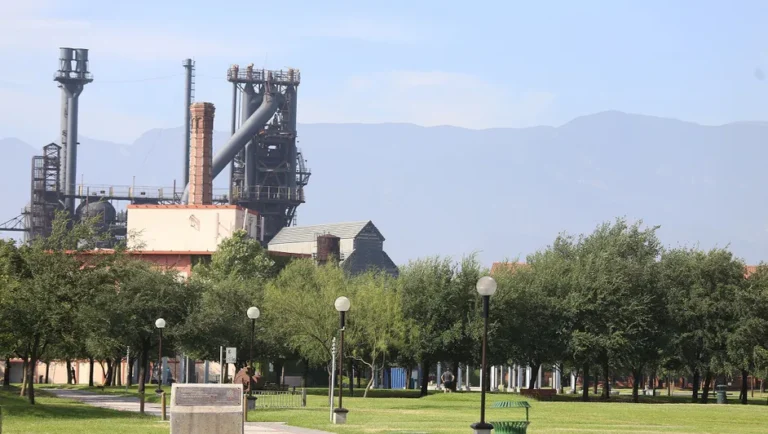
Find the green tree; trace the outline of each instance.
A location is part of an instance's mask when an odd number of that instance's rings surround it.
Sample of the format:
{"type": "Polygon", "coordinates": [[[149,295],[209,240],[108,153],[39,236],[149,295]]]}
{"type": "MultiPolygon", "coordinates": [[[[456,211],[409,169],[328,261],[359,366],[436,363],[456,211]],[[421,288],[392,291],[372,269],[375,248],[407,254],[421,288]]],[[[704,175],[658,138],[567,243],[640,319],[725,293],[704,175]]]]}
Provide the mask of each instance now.
{"type": "Polygon", "coordinates": [[[665,251],[661,258],[662,284],[667,291],[669,316],[672,320],[670,334],[671,342],[668,357],[675,358],[688,368],[693,377],[692,401],[697,403],[701,373],[704,373],[704,386],[701,402],[706,404],[713,376],[719,372],[723,372],[727,363],[727,342],[730,331],[735,324],[734,313],[735,295],[743,284],[745,268],[743,262],[734,258],[731,252],[725,249],[713,249],[708,252],[704,252],[694,249],[681,248],[665,251]]]}
{"type": "Polygon", "coordinates": [[[747,404],[748,376],[750,372],[754,373],[761,368],[765,368],[763,356],[768,348],[768,266],[762,263],[745,281],[743,286],[735,293],[735,324],[727,339],[727,350],[730,363],[739,371],[741,379],[740,386],[740,399],[743,404],[747,404]]]}
{"type": "Polygon", "coordinates": [[[150,264],[127,256],[116,261],[111,267],[114,278],[114,283],[105,287],[92,302],[91,319],[93,323],[111,323],[122,329],[118,333],[119,338],[112,347],[108,341],[103,343],[109,348],[116,349],[122,345],[136,349],[139,359],[139,391],[144,392],[146,379],[150,360],[156,360],[157,355],[152,353],[159,341],[155,321],[159,318],[165,319],[167,326],[163,333],[163,355],[173,355],[178,339],[178,335],[182,332],[184,319],[190,314],[198,303],[200,292],[199,286],[181,281],[175,272],[153,268],[150,264]]]}
{"type": "Polygon", "coordinates": [[[372,374],[364,394],[364,398],[372,386],[380,361],[394,350],[402,346],[405,332],[400,295],[395,279],[384,273],[369,272],[352,279],[348,286],[353,292],[350,297],[351,305],[354,310],[350,312],[348,326],[348,341],[352,357],[369,367],[372,374]]]}
{"type": "Polygon", "coordinates": [[[35,404],[34,381],[34,367],[40,359],[45,357],[49,347],[74,333],[77,310],[85,300],[80,281],[85,272],[81,271],[81,261],[71,252],[93,246],[95,237],[92,223],[87,221],[71,224],[64,213],[59,213],[54,220],[51,236],[44,238],[39,238],[13,252],[13,248],[5,245],[3,272],[16,283],[5,286],[0,303],[0,323],[9,324],[17,341],[17,354],[21,356],[27,366],[22,393],[26,392],[31,404],[35,404]]]}
{"type": "MultiPolygon", "coordinates": [[[[630,354],[644,351],[640,341],[646,336],[654,334],[644,323],[656,320],[649,308],[655,305],[651,301],[656,292],[657,278],[655,262],[661,250],[656,233],[657,227],[643,228],[641,221],[630,225],[623,217],[614,222],[601,224],[591,235],[579,239],[575,289],[567,297],[567,305],[571,310],[573,329],[570,340],[573,358],[583,365],[584,377],[588,377],[589,363],[599,364],[603,378],[603,400],[610,399],[610,373],[612,367],[627,365],[630,354]]],[[[636,366],[641,362],[639,357],[633,362],[636,366]]]]}
{"type": "MultiPolygon", "coordinates": [[[[338,265],[332,264],[318,266],[310,259],[291,262],[278,277],[267,285],[264,303],[264,312],[269,314],[269,323],[275,333],[281,334],[289,346],[300,355],[303,360],[311,366],[327,366],[331,356],[332,338],[337,335],[339,324],[339,315],[334,308],[336,297],[349,295],[348,280],[343,270],[338,265]]],[[[355,315],[353,306],[350,315],[355,315]]]]}
{"type": "Polygon", "coordinates": [[[410,333],[407,342],[408,347],[405,351],[414,356],[422,364],[421,387],[421,395],[426,397],[427,391],[429,369],[442,350],[441,335],[444,330],[450,329],[453,324],[449,317],[453,315],[447,311],[458,308],[448,304],[443,296],[449,292],[454,271],[452,261],[447,258],[434,257],[412,261],[405,267],[401,269],[399,280],[401,286],[404,317],[415,333],[410,333]]]}
{"type": "Polygon", "coordinates": [[[275,262],[271,260],[259,241],[248,237],[245,231],[239,230],[234,232],[232,236],[222,241],[219,245],[216,252],[212,255],[210,264],[199,264],[194,269],[194,275],[196,279],[208,281],[220,281],[232,279],[238,280],[263,281],[274,277],[276,273],[275,262]]]}
{"type": "MultiPolygon", "coordinates": [[[[570,277],[568,259],[552,246],[527,257],[527,266],[510,263],[493,274],[499,285],[492,304],[492,317],[496,318],[498,326],[492,336],[492,348],[501,350],[504,356],[502,363],[513,361],[531,368],[534,373],[545,363],[554,365],[563,360],[568,344],[569,321],[560,298],[561,294],[567,293],[570,277]]],[[[529,390],[543,385],[536,385],[537,375],[532,375],[528,386],[529,390]]],[[[559,238],[556,243],[562,242],[559,238]]]]}
{"type": "Polygon", "coordinates": [[[250,356],[251,322],[246,315],[246,310],[253,305],[261,309],[261,315],[255,324],[254,358],[259,360],[272,359],[277,367],[291,353],[282,334],[273,332],[279,325],[279,320],[274,322],[275,328],[267,326],[274,315],[264,305],[264,294],[266,285],[275,273],[275,265],[257,240],[247,238],[245,231],[236,231],[231,238],[224,240],[212,256],[210,264],[198,264],[194,269],[191,281],[200,286],[202,293],[198,304],[179,330],[182,346],[186,352],[200,359],[214,359],[218,357],[220,345],[239,347],[237,367],[245,366],[250,356]]]}

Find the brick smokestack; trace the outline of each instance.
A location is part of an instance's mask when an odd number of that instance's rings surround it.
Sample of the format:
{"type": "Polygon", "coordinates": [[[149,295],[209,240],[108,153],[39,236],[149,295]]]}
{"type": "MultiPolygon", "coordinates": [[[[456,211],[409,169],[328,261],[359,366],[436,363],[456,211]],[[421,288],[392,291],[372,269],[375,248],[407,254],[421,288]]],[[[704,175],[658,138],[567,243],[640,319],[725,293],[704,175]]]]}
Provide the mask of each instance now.
{"type": "Polygon", "coordinates": [[[317,247],[316,260],[318,264],[325,264],[332,260],[337,263],[340,258],[340,237],[329,234],[317,236],[317,247]]]}
{"type": "Polygon", "coordinates": [[[191,117],[191,133],[189,185],[189,205],[212,205],[212,181],[212,144],[215,106],[211,103],[199,102],[190,105],[191,117]]]}

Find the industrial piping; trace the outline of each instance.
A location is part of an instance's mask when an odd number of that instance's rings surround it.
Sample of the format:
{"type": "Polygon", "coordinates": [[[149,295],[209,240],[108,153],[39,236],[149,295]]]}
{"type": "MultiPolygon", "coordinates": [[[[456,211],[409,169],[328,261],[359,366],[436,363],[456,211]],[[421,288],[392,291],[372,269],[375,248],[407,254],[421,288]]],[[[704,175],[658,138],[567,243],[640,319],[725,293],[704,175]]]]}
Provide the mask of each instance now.
{"type": "MultiPolygon", "coordinates": [[[[241,126],[224,146],[216,154],[213,159],[212,168],[212,175],[211,180],[215,179],[232,160],[258,132],[261,127],[273,116],[277,109],[282,96],[267,90],[264,94],[262,103],[256,111],[241,126]]],[[[189,189],[189,184],[187,184],[182,197],[182,203],[188,203],[189,189]]]]}

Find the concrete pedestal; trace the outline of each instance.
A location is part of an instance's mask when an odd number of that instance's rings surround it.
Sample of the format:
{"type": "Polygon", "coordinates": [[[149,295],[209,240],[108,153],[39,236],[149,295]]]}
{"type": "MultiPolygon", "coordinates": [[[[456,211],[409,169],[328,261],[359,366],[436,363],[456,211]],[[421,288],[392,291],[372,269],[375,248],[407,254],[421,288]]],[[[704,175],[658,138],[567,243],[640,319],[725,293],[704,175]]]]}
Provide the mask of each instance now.
{"type": "Polygon", "coordinates": [[[492,429],[493,431],[493,427],[491,424],[478,422],[472,425],[471,426],[472,429],[474,434],[491,434],[492,429]]]}
{"type": "Polygon", "coordinates": [[[347,418],[348,410],[342,408],[338,408],[334,410],[334,416],[333,423],[336,424],[345,424],[347,418]]]}
{"type": "Polygon", "coordinates": [[[173,383],[172,394],[170,434],[242,434],[244,429],[243,418],[243,385],[237,384],[198,385],[173,383]]]}

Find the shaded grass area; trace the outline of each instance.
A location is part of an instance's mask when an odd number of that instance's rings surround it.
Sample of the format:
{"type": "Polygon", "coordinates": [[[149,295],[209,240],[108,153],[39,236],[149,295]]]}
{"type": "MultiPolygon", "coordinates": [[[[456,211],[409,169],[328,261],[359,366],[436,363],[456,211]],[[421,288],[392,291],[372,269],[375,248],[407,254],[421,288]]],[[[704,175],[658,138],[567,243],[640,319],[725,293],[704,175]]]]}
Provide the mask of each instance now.
{"type": "Polygon", "coordinates": [[[111,434],[158,433],[168,433],[168,424],[159,422],[157,418],[93,407],[74,401],[52,397],[43,391],[36,390],[36,405],[30,405],[26,398],[20,397],[18,388],[12,387],[8,389],[0,389],[0,405],[3,413],[2,428],[3,434],[23,433],[28,434],[65,434],[70,433],[111,434]]]}
{"type": "MultiPolygon", "coordinates": [[[[103,388],[97,387],[90,387],[86,385],[47,384],[42,386],[46,388],[53,389],[81,390],[101,394],[120,396],[124,396],[139,397],[137,384],[127,388],[124,386],[107,387],[103,388]]],[[[145,390],[145,402],[150,403],[160,403],[161,399],[160,395],[155,393],[156,384],[151,385],[147,384],[145,390]]],[[[171,386],[162,386],[167,398],[167,404],[170,405],[171,390],[171,386]]]]}
{"type": "MultiPolygon", "coordinates": [[[[570,401],[539,402],[528,400],[531,405],[529,433],[719,433],[739,433],[754,434],[768,432],[768,410],[765,406],[749,405],[684,404],[650,405],[616,402],[592,402],[586,403],[570,401]]],[[[292,425],[340,433],[386,433],[390,432],[451,433],[470,433],[469,425],[479,420],[480,395],[476,393],[455,393],[451,394],[437,394],[420,399],[382,398],[378,399],[344,398],[344,407],[350,410],[347,425],[337,426],[330,423],[327,397],[309,396],[308,408],[291,410],[258,410],[249,414],[249,421],[286,422],[292,425]]],[[[525,411],[521,409],[489,409],[486,416],[488,421],[525,420],[525,411]]],[[[490,394],[488,398],[489,404],[496,401],[521,400],[517,394],[490,394]]]]}

